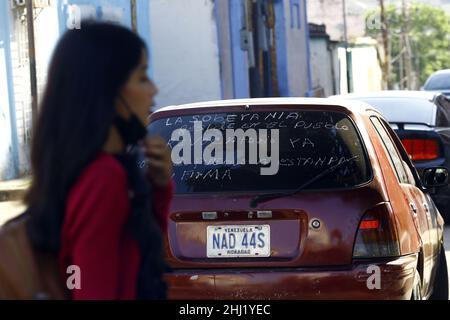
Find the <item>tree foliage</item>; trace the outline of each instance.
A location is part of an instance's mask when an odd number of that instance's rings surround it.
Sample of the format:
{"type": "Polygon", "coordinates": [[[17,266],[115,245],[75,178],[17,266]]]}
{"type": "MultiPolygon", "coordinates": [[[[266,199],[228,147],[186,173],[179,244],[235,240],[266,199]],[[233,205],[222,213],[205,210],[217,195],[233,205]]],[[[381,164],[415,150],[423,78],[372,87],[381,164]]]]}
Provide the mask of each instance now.
{"type": "MultiPolygon", "coordinates": [[[[412,3],[407,6],[405,17],[402,13],[402,9],[392,4],[385,7],[385,15],[388,27],[389,36],[391,61],[397,57],[405,46],[402,37],[402,32],[408,33],[412,55],[411,60],[413,69],[417,74],[419,79],[420,85],[423,85],[427,78],[435,71],[442,69],[450,68],[450,17],[443,9],[434,7],[426,4],[412,3]]],[[[381,48],[382,44],[382,30],[383,26],[375,27],[373,23],[368,22],[366,25],[366,34],[377,39],[381,48]]],[[[399,59],[392,61],[390,80],[391,83],[399,83],[399,59]]],[[[380,15],[380,9],[367,12],[366,19],[372,19],[380,15]]]]}

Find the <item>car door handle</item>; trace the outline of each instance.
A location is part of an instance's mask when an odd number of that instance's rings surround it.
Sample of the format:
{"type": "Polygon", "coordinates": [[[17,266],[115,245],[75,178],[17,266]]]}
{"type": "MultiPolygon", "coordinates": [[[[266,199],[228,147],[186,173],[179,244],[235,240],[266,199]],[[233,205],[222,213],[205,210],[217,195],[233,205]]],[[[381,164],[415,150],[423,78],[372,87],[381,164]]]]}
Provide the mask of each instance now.
{"type": "Polygon", "coordinates": [[[423,204],[426,214],[429,215],[430,215],[429,205],[428,207],[427,203],[425,203],[423,204]]]}
{"type": "Polygon", "coordinates": [[[415,204],[414,203],[410,203],[411,212],[412,211],[414,216],[417,216],[417,208],[415,204]]]}

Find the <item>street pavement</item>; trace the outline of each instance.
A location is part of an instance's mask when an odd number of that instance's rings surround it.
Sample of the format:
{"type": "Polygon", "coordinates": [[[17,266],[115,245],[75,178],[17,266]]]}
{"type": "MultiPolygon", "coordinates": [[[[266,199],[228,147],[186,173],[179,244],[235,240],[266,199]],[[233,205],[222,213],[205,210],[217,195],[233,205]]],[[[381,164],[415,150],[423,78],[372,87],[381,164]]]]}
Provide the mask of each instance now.
{"type": "Polygon", "coordinates": [[[7,221],[15,217],[24,212],[25,208],[25,207],[21,201],[11,201],[1,202],[0,200],[0,226],[4,224],[7,221]]]}
{"type": "MultiPolygon", "coordinates": [[[[445,243],[444,246],[446,250],[446,256],[448,272],[449,276],[450,274],[450,227],[448,224],[445,229],[445,233],[444,238],[445,243]]],[[[450,277],[449,279],[449,286],[450,284],[450,277]]]]}

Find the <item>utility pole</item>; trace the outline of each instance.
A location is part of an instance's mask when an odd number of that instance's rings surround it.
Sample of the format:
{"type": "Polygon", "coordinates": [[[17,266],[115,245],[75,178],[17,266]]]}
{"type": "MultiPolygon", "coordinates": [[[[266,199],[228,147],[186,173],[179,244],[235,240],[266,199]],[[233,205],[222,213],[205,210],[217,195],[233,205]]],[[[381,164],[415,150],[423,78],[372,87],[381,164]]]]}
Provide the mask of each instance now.
{"type": "Polygon", "coordinates": [[[137,32],[137,7],[136,0],[130,0],[131,21],[132,29],[135,32],[137,32]]]}
{"type": "Polygon", "coordinates": [[[348,93],[351,93],[352,91],[351,79],[350,72],[350,67],[349,65],[351,61],[350,58],[350,54],[348,48],[348,40],[347,29],[346,8],[346,0],[342,0],[343,17],[344,29],[344,42],[346,61],[346,69],[347,89],[348,93]]]}
{"type": "Polygon", "coordinates": [[[400,90],[401,90],[405,89],[404,84],[405,77],[404,66],[404,53],[402,49],[402,52],[399,57],[399,84],[400,90]]]}
{"type": "Polygon", "coordinates": [[[402,0],[402,25],[401,29],[403,45],[405,49],[404,60],[405,75],[406,85],[406,89],[411,90],[413,86],[412,81],[412,64],[411,59],[412,55],[411,52],[411,48],[409,40],[409,18],[407,13],[407,9],[406,0],[402,0]]]}
{"type": "Polygon", "coordinates": [[[384,2],[384,0],[379,0],[380,6],[380,16],[382,31],[383,46],[384,56],[382,64],[383,76],[383,85],[384,89],[390,89],[391,86],[390,83],[391,64],[389,42],[389,26],[386,17],[384,2]]]}
{"type": "Polygon", "coordinates": [[[37,86],[36,58],[35,42],[34,23],[33,4],[33,0],[26,0],[27,22],[28,49],[30,75],[31,96],[32,118],[32,125],[37,118],[38,105],[37,86]]]}

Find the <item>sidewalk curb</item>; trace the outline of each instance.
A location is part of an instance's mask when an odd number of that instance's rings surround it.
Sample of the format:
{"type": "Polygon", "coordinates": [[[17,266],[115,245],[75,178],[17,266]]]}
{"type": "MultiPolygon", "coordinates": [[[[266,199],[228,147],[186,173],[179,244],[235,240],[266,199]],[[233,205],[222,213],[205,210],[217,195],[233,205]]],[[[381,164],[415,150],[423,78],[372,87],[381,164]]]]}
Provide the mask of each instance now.
{"type": "Polygon", "coordinates": [[[22,189],[18,189],[14,190],[0,190],[0,202],[14,201],[18,201],[23,200],[24,196],[25,196],[26,190],[22,189]]]}
{"type": "Polygon", "coordinates": [[[31,182],[31,177],[25,177],[14,180],[0,181],[0,202],[16,201],[20,201],[24,199],[26,193],[30,186],[31,182]]]}

